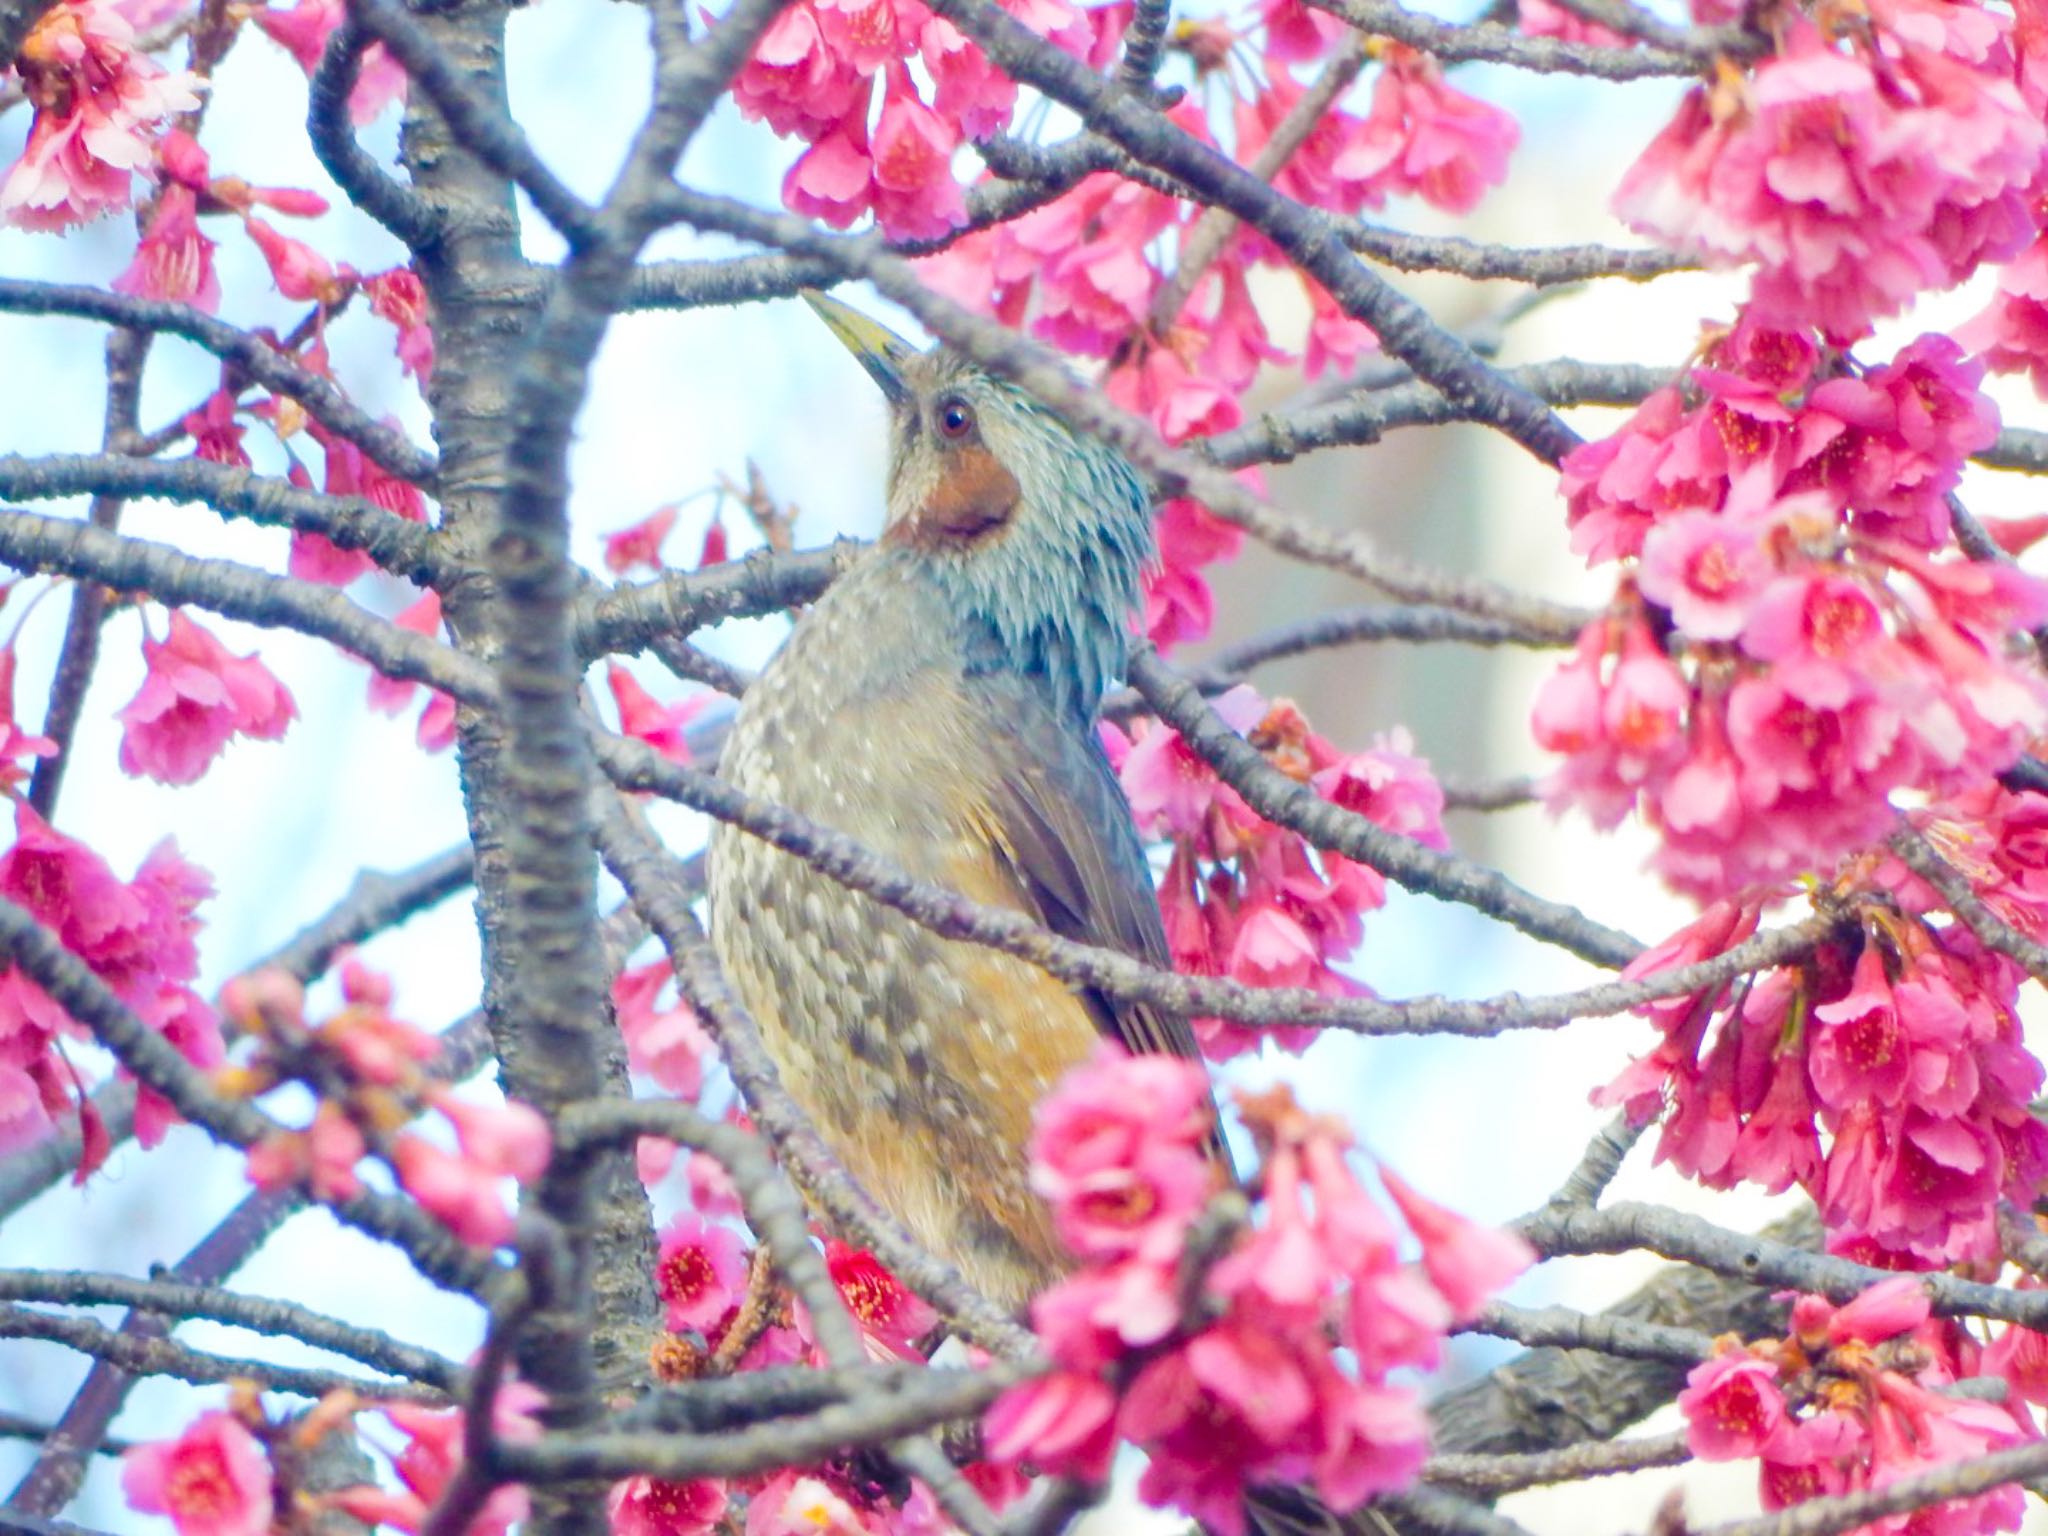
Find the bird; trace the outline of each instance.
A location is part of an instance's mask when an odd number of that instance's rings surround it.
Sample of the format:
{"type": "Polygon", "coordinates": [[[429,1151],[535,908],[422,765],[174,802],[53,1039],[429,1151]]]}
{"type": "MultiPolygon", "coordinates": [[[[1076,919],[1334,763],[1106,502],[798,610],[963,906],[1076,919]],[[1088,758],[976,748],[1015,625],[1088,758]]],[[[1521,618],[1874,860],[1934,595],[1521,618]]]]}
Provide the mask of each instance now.
{"type": "MultiPolygon", "coordinates": [[[[1143,570],[1155,551],[1146,482],[1114,448],[1077,431],[1023,390],[943,346],[923,352],[851,306],[814,292],[807,301],[878,385],[887,406],[890,450],[882,533],[798,620],[783,647],[744,695],[719,770],[745,793],[788,807],[973,900],[1023,912],[1057,933],[1171,968],[1143,845],[1094,725],[1105,690],[1121,676],[1143,570]]],[[[754,1017],[786,1087],[848,1170],[921,1242],[1000,1307],[1017,1314],[1071,1263],[1028,1179],[1032,1108],[1106,1037],[1131,1050],[1199,1056],[1185,1019],[1065,983],[1017,958],[938,935],[770,846],[721,825],[710,841],[711,934],[719,961],[754,1017]]]]}
{"type": "MultiPolygon", "coordinates": [[[[883,530],[807,611],[743,698],[720,760],[720,773],[747,795],[788,807],[979,903],[1020,911],[1065,938],[1116,949],[1164,970],[1173,965],[1143,845],[1095,726],[1104,693],[1122,674],[1154,540],[1151,493],[1142,477],[1115,448],[1077,430],[1027,392],[943,345],[921,351],[860,311],[818,292],[804,297],[880,388],[888,410],[889,452],[883,530]]],[[[721,823],[710,837],[708,881],[713,946],[793,1096],[846,1169],[922,1245],[1013,1316],[1073,1265],[1029,1179],[1033,1107],[1107,1038],[1129,1051],[1201,1057],[1185,1017],[1065,982],[999,951],[942,937],[768,844],[721,823]]],[[[1256,1536],[1309,1536],[1385,1529],[1370,1510],[1340,1521],[1301,1488],[1253,1488],[1245,1510],[1256,1536]]],[[[1233,1178],[1221,1137],[1211,1146],[1220,1186],[1233,1178]]]]}

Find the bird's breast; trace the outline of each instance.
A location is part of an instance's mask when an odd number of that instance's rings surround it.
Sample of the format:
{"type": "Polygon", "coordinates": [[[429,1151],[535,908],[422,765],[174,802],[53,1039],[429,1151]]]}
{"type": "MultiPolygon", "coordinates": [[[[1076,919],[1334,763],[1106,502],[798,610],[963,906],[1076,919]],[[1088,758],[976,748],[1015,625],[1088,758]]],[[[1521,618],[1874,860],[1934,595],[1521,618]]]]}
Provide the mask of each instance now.
{"type": "MultiPolygon", "coordinates": [[[[948,940],[757,840],[721,827],[712,840],[713,933],[722,962],[759,1024],[788,1087],[865,1189],[1001,1304],[1020,1307],[1062,1262],[1044,1210],[1028,1188],[1026,1149],[1034,1105],[1062,1074],[1089,1054],[1098,1036],[1085,1006],[1062,982],[988,948],[948,940]]],[[[906,870],[985,904],[1019,906],[1018,891],[997,846],[1001,835],[990,792],[1009,733],[991,705],[960,674],[929,667],[878,686],[847,688],[800,627],[791,647],[749,695],[721,766],[736,786],[850,836],[906,870]]]]}

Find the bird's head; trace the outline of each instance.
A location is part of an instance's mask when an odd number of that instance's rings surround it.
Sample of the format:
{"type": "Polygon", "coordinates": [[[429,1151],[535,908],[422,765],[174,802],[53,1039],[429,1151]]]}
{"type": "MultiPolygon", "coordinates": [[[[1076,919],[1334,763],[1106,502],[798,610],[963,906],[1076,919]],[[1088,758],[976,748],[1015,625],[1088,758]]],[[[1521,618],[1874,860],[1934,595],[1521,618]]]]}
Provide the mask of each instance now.
{"type": "Polygon", "coordinates": [[[881,388],[890,410],[890,454],[882,558],[927,575],[960,614],[975,669],[1020,671],[1043,679],[1058,705],[1088,719],[1124,663],[1130,614],[1140,600],[1140,572],[1154,552],[1149,496],[1141,477],[1115,449],[1076,431],[1021,390],[942,346],[922,352],[860,312],[822,294],[806,293],[807,300],[881,388]]]}

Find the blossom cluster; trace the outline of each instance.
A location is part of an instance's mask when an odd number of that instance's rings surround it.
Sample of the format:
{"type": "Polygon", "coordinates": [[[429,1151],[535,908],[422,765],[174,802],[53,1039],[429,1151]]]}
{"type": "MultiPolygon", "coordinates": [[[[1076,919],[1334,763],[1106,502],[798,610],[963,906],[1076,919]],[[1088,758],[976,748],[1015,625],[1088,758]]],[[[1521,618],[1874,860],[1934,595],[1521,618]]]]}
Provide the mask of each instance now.
{"type": "Polygon", "coordinates": [[[1259,1185],[1264,1221],[1235,1233],[1216,1255],[1190,1260],[1190,1231],[1228,1175],[1217,1146],[1206,1074],[1199,1064],[1162,1056],[1125,1057],[1106,1047],[1100,1059],[1072,1073],[1040,1107],[1033,1141],[1033,1181],[1082,1267],[1035,1301],[1031,1318],[1055,1369],[1005,1394],[987,1414],[983,1435],[992,1458],[1098,1481],[1120,1437],[1142,1447],[1150,1459],[1138,1490],[1149,1503],[1171,1506],[1230,1536],[1244,1531],[1246,1490],[1262,1482],[1307,1483],[1338,1512],[1413,1480],[1426,1451],[1426,1417],[1413,1391],[1395,1373],[1436,1364],[1446,1329],[1471,1316],[1533,1257],[1518,1237],[1477,1226],[1424,1199],[1384,1167],[1380,1177],[1421,1253],[1404,1261],[1399,1229],[1361,1184],[1347,1157],[1351,1137],[1341,1124],[1302,1112],[1286,1088],[1240,1097],[1241,1113],[1265,1157],[1259,1185]]]}
{"type": "Polygon", "coordinates": [[[176,786],[197,782],[234,737],[279,740],[298,711],[290,694],[256,655],[236,657],[183,610],[171,609],[164,641],[143,635],[144,679],[135,697],[116,714],[124,726],[118,757],[122,771],[176,786]]]}
{"type": "Polygon", "coordinates": [[[1991,8],[1926,0],[1874,0],[1834,31],[1793,11],[1780,20],[1781,41],[1746,77],[1729,69],[1689,93],[1672,122],[1623,178],[1614,205],[1634,228],[1723,264],[1755,263],[1749,310],[1759,324],[1788,328],[1816,326],[1834,343],[1854,342],[1924,291],[1955,286],[1986,262],[2004,261],[2026,247],[2036,232],[2030,207],[2048,150],[2037,36],[1991,8]]]}
{"type": "MultiPolygon", "coordinates": [[[[694,1206],[671,1219],[661,1233],[655,1276],[669,1334],[653,1350],[654,1371],[664,1380],[689,1380],[709,1369],[752,1370],[795,1363],[826,1364],[807,1311],[799,1298],[755,1292],[758,1253],[727,1219],[740,1213],[730,1186],[703,1166],[700,1154],[690,1165],[694,1206]]],[[[675,1483],[642,1475],[622,1480],[610,1493],[614,1536],[708,1536],[735,1492],[746,1497],[748,1536],[810,1536],[823,1529],[855,1536],[937,1536],[946,1529],[927,1488],[917,1482],[900,1502],[848,1464],[838,1462],[749,1478],[675,1483]]],[[[829,1236],[822,1241],[827,1269],[873,1360],[921,1362],[939,1320],[935,1310],[899,1282],[872,1254],[829,1236]]],[[[1023,1492],[1023,1479],[1006,1467],[973,1462],[961,1470],[992,1507],[999,1509],[1023,1492]]]]}
{"type": "MultiPolygon", "coordinates": [[[[2031,1413],[2018,1394],[2003,1404],[1947,1395],[1942,1390],[1986,1370],[1991,1353],[1955,1323],[1932,1317],[1925,1288],[1911,1276],[1884,1281],[1840,1307],[1812,1294],[1794,1298],[1787,1337],[1745,1345],[1731,1337],[1721,1341],[1714,1356],[1692,1370],[1678,1399],[1692,1453],[1706,1460],[1758,1460],[1760,1498],[1768,1511],[1812,1499],[1871,1489],[2038,1437],[2031,1413]]],[[[2021,1527],[2025,1494],[2015,1485],[1976,1496],[1931,1503],[1904,1517],[1858,1528],[1867,1532],[1910,1530],[1927,1536],[1969,1536],[2021,1527]]]]}
{"type": "MultiPolygon", "coordinates": [[[[1158,893],[1175,968],[1186,975],[1227,976],[1253,986],[1311,988],[1330,996],[1356,995],[1363,989],[1336,968],[1362,941],[1362,915],[1385,904],[1385,879],[1371,867],[1313,847],[1299,834],[1265,821],[1169,728],[1154,720],[1136,722],[1129,737],[1106,725],[1102,733],[1142,835],[1171,843],[1172,853],[1158,893]]],[[[1399,730],[1361,752],[1343,753],[1311,729],[1290,702],[1265,703],[1249,686],[1239,686],[1214,701],[1219,714],[1289,776],[1312,786],[1322,798],[1432,848],[1445,848],[1442,790],[1399,730]]],[[[1256,1048],[1265,1035],[1214,1017],[1192,1021],[1205,1054],[1221,1060],[1256,1048]]],[[[1296,1050],[1313,1038],[1310,1030],[1282,1028],[1269,1032],[1281,1044],[1296,1050]]]]}
{"type": "MultiPolygon", "coordinates": [[[[1774,1192],[1798,1184],[1816,1201],[1833,1248],[1893,1267],[1924,1268],[1997,1257],[1996,1212],[2001,1199],[2030,1204],[2048,1173],[2048,1131],[2028,1108],[2043,1083],[2043,1066],[2026,1050],[2016,1009],[2022,970],[1957,923],[1939,924],[1873,896],[1860,907],[1857,939],[1827,944],[1805,963],[1640,1008],[1663,1035],[1657,1046],[1595,1097],[1622,1106],[1640,1123],[1666,1110],[1657,1156],[1713,1188],[1747,1180],[1774,1192]]],[[[1760,902],[1723,902],[1630,965],[1629,977],[1712,958],[1755,931],[1760,902]]],[[[1871,872],[1910,902],[1919,883],[1893,864],[1871,872]]]]}
{"type": "Polygon", "coordinates": [[[390,1164],[401,1185],[461,1241],[492,1248],[510,1241],[515,1227],[502,1190],[506,1179],[529,1182],[539,1177],[550,1159],[551,1137],[547,1122],[531,1107],[511,1101],[489,1106],[461,1099],[426,1071],[442,1052],[438,1038],[392,1015],[393,991],[388,979],[349,959],[341,967],[343,1007],[317,1024],[306,1021],[302,988],[281,971],[259,972],[233,980],[222,991],[222,1009],[255,1046],[246,1060],[222,1078],[228,1090],[247,1095],[268,1091],[286,1080],[302,1080],[316,1092],[316,1108],[307,1127],[272,1133],[248,1149],[247,1175],[260,1188],[303,1188],[324,1200],[349,1200],[363,1189],[356,1167],[372,1151],[390,1164]],[[425,1110],[437,1115],[452,1132],[453,1150],[408,1127],[425,1110]]]}
{"type": "MultiPolygon", "coordinates": [[[[212,893],[212,880],[165,839],[145,858],[132,880],[121,881],[96,851],[50,826],[25,800],[15,802],[13,844],[0,855],[0,894],[39,921],[147,1025],[158,1032],[197,1068],[212,1068],[223,1058],[223,1040],[213,1008],[191,987],[198,968],[198,908],[212,893]]],[[[105,1159],[111,1144],[64,1044],[89,1038],[84,1029],[15,966],[0,972],[0,1152],[39,1141],[75,1110],[83,1132],[81,1181],[105,1159]]],[[[137,1095],[134,1128],[143,1146],[155,1146],[177,1115],[155,1091],[144,1086],[137,1095]]],[[[22,750],[10,724],[10,745],[22,750]]]]}
{"type": "Polygon", "coordinates": [[[188,73],[165,70],[137,47],[135,13],[146,6],[129,0],[62,0],[32,27],[14,62],[24,93],[35,111],[24,152],[0,179],[0,223],[44,231],[62,230],[130,206],[136,175],[154,165],[156,140],[169,118],[198,108],[200,82],[188,73]]]}
{"type": "MultiPolygon", "coordinates": [[[[956,148],[1007,126],[1017,93],[1015,85],[993,68],[979,48],[918,0],[799,0],[769,26],[730,88],[742,114],[810,145],[784,176],[783,199],[789,207],[843,229],[869,212],[892,240],[941,238],[965,222],[964,198],[950,165],[956,148]],[[928,99],[908,67],[919,60],[932,85],[928,99]],[[870,127],[871,109],[878,89],[882,103],[870,127]]],[[[1112,56],[1130,8],[1126,2],[1086,9],[1069,0],[1032,0],[1007,7],[1041,35],[1098,66],[1112,56]]]]}
{"type": "Polygon", "coordinates": [[[1997,412],[1978,387],[1983,372],[1948,337],[1925,335],[1867,371],[1819,348],[1806,332],[1766,329],[1751,316],[1711,342],[1686,382],[1656,391],[1617,433],[1567,456],[1563,479],[1575,547],[1593,561],[1620,563],[1619,595],[1539,693],[1533,720],[1538,743],[1568,757],[1549,787],[1553,803],[1581,806],[1603,828],[1638,809],[1662,834],[1654,865],[1673,885],[1706,898],[1807,871],[1824,872],[1890,827],[1894,795],[1950,795],[2004,770],[2048,723],[2048,687],[2014,647],[2015,632],[2048,619],[2048,584],[2010,566],[1955,558],[1947,503],[1967,457],[1996,436],[1997,412]]]}
{"type": "MultiPolygon", "coordinates": [[[[205,159],[183,131],[163,132],[172,118],[199,112],[206,82],[190,72],[165,70],[144,51],[143,31],[163,26],[185,8],[174,0],[63,0],[33,26],[13,62],[24,94],[35,111],[22,156],[0,176],[0,224],[58,232],[131,206],[138,173],[160,183],[143,254],[116,289],[184,299],[211,310],[220,296],[211,268],[212,242],[198,235],[192,219],[201,199],[209,211],[247,213],[261,202],[300,215],[324,211],[325,203],[308,193],[279,194],[232,180],[195,184],[191,170],[204,171],[205,159]]],[[[311,75],[345,10],[341,0],[297,0],[291,7],[252,8],[251,20],[311,75]]],[[[380,43],[367,47],[349,110],[360,125],[404,94],[405,76],[380,43]]]]}

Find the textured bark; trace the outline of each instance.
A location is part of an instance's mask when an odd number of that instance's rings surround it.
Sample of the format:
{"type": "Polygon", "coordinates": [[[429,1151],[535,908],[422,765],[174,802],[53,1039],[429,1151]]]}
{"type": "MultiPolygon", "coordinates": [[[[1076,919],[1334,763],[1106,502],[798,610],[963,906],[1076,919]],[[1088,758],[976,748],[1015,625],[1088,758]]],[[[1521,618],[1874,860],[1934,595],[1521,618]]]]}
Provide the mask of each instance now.
{"type": "MultiPolygon", "coordinates": [[[[438,113],[417,99],[407,110],[402,154],[415,186],[441,219],[441,234],[415,258],[435,311],[437,354],[430,397],[438,446],[444,539],[468,573],[444,593],[445,615],[464,650],[494,667],[505,660],[493,613],[504,600],[489,567],[514,570],[532,551],[518,544],[491,549],[502,536],[515,372],[533,325],[539,294],[519,250],[512,186],[456,142],[438,113]]],[[[562,844],[513,818],[519,774],[574,784],[572,819],[580,822],[584,786],[575,766],[556,759],[512,763],[505,717],[464,708],[458,719],[461,779],[475,854],[477,910],[485,957],[484,1001],[506,1093],[549,1113],[568,1102],[627,1090],[623,1044],[603,1002],[595,946],[560,940],[593,920],[595,857],[584,844],[578,869],[549,870],[544,884],[533,884],[536,852],[563,863],[562,844]]],[[[599,1409],[594,1384],[642,1362],[656,1323],[651,1213],[627,1154],[610,1151],[583,1167],[565,1159],[532,1196],[562,1226],[582,1261],[524,1326],[517,1357],[521,1373],[552,1395],[552,1420],[566,1427],[590,1421],[599,1409]]],[[[505,6],[483,1],[417,17],[473,92],[502,109],[505,6]]],[[[535,1492],[535,1531],[600,1530],[604,1523],[602,1499],[574,1486],[535,1492]]]]}

